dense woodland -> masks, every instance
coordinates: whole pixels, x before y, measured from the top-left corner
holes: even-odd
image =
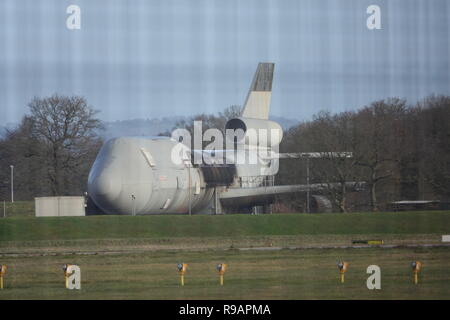
[[[325,194],[332,202],[336,211],[373,210],[383,210],[389,202],[396,200],[450,200],[450,97],[432,95],[414,104],[402,99],[393,98],[377,101],[356,111],[333,114],[329,112],[318,112],[311,121],[300,123],[285,132],[279,152],[329,152],[340,151],[353,152],[353,158],[333,158],[332,154],[327,158],[310,160],[311,183],[323,182],[366,181],[365,191],[356,193],[343,187],[326,190]],[[95,111],[84,98],[75,96],[70,97],[54,95],[46,98],[34,98],[29,105],[29,112],[17,127],[8,131],[0,141],[0,190],[0,200],[10,200],[10,165],[14,165],[14,188],[16,200],[31,200],[37,196],[60,195],[81,195],[85,191],[89,170],[103,141],[98,134],[102,124]],[[304,159],[282,159],[276,184],[305,184],[306,166]],[[204,120],[204,130],[210,127],[223,128],[227,119],[239,113],[240,107],[233,106],[216,115],[196,115],[190,120]],[[279,198],[281,211],[304,211],[304,196],[294,195]],[[190,128],[191,123],[183,122],[176,126]]]

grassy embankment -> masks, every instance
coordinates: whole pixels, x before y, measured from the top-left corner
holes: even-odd
[[[9,267],[5,280],[6,288],[0,294],[0,299],[48,298],[53,299],[114,299],[124,298],[147,299],[306,299],[310,298],[345,299],[450,299],[450,248],[387,248],[282,250],[271,251],[237,250],[246,247],[267,247],[351,245],[351,239],[381,238],[388,244],[401,244],[440,243],[441,235],[450,233],[450,212],[411,212],[407,213],[366,213],[310,215],[300,214],[273,215],[177,216],[109,216],[42,218],[14,216],[0,220],[0,260]],[[82,291],[66,291],[60,266],[64,263],[80,264],[82,271]],[[366,288],[366,267],[371,264],[378,264],[382,270],[382,291],[371,291]],[[412,285],[410,263],[413,259],[424,262],[420,285]],[[189,264],[185,287],[179,288],[175,264],[182,261]],[[351,262],[345,284],[339,284],[336,261],[342,259]],[[224,287],[218,286],[218,278],[214,268],[217,262],[228,262],[229,268],[226,274]],[[93,251],[100,253],[92,255],[70,254]]]

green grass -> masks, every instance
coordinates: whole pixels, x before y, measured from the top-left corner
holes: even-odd
[[[3,218],[6,214],[6,217],[33,217],[35,216],[35,212],[34,201],[14,201],[16,202],[12,203],[9,201],[4,201],[6,202],[1,201],[0,204],[0,217]]]
[[[261,299],[450,299],[450,247],[418,248],[373,248],[279,250],[275,251],[237,250],[237,248],[306,246],[351,245],[351,239],[381,238],[388,244],[439,244],[442,234],[450,234],[450,211],[430,212],[323,214],[314,215],[300,214],[193,216],[170,215],[148,216],[104,216],[37,218],[23,214],[0,219],[0,261],[8,266],[4,290],[0,290],[0,299]],[[71,291],[64,289],[64,279],[60,268],[63,263],[79,264],[82,271],[82,291]],[[382,290],[374,291],[366,289],[366,267],[372,264],[380,265],[382,272]],[[413,285],[410,264],[412,260],[421,260],[424,264],[419,286]],[[179,278],[175,267],[178,262],[189,263],[185,287],[179,288]],[[342,259],[351,263],[344,284],[340,284],[336,261]],[[215,266],[219,262],[227,263],[229,268],[225,276],[225,286],[219,287]],[[97,253],[93,255],[82,255],[78,253]]]
[[[156,253],[91,256],[8,257],[1,260],[9,266],[5,281],[5,289],[0,292],[0,299],[450,299],[450,252],[447,248],[407,249],[391,249],[369,248],[371,249],[309,250],[285,250],[270,252],[249,251],[245,252],[228,251],[186,252],[181,251],[171,252],[164,251]],[[64,289],[64,279],[61,267],[63,263],[75,263],[81,267],[81,291]],[[381,290],[368,290],[366,286],[366,267],[372,264],[381,266]],[[423,261],[423,268],[418,286],[413,284],[410,263],[413,259]],[[344,284],[340,284],[336,262],[340,258],[351,263]],[[220,262],[228,263],[224,287],[219,286],[215,265]],[[184,262],[188,264],[184,287],[179,287],[179,277],[175,267],[178,262]]]
[[[450,222],[450,211],[430,211],[426,212],[377,213],[321,214],[298,214],[248,215],[224,215],[220,216],[202,215],[187,216],[183,215],[132,216],[100,216],[78,217],[47,217],[43,218],[27,217],[13,217],[0,220],[0,241],[14,241],[96,239],[153,238],[196,237],[227,237],[260,236],[295,235],[337,234],[345,235],[358,234],[440,234],[449,232]]]

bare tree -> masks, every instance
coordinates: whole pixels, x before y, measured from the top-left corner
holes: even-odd
[[[46,180],[41,178],[46,169],[42,167],[41,151],[42,147],[41,142],[32,137],[32,122],[30,118],[25,116],[17,128],[7,130],[4,138],[0,142],[0,164],[2,168],[7,168],[11,165],[14,165],[14,187],[15,199],[20,200],[31,199],[36,196],[48,194],[49,186]],[[2,182],[2,198],[5,199],[6,193],[10,193],[10,176],[9,171],[0,170],[0,178]]]
[[[356,164],[362,167],[366,168],[365,180],[367,183],[370,193],[370,205],[373,211],[377,211],[379,207],[377,196],[377,186],[383,181],[392,177],[401,158],[401,134],[402,122],[407,109],[405,100],[395,98],[391,98],[386,100],[377,101],[359,111],[355,119],[356,129],[356,152],[355,156]]]
[[[354,129],[353,119],[355,113],[348,112],[337,115],[333,115],[329,112],[322,111],[315,116],[313,121],[303,123],[296,127],[290,129],[286,132],[284,140],[280,148],[283,152],[321,152],[325,157],[318,159],[310,159],[309,163],[311,170],[310,177],[310,183],[322,183],[327,185],[325,192],[337,209],[342,212],[346,212],[350,209],[347,200],[347,195],[352,190],[348,190],[348,183],[352,181],[360,181],[360,169],[353,158],[344,158],[337,155],[337,152],[353,152],[355,148]],[[292,161],[285,161],[281,167],[277,180],[283,184],[304,183],[306,174],[305,165],[301,163]]]
[[[50,181],[52,195],[58,195],[67,192],[67,184],[72,182],[70,173],[75,173],[90,158],[95,157],[91,151],[99,147],[101,140],[95,131],[102,128],[101,122],[94,116],[98,113],[91,108],[83,97],[73,96],[71,97],[55,95],[45,98],[35,98],[30,102],[29,106],[31,114],[29,118],[32,123],[32,137],[42,143],[44,149],[42,155],[47,171],[47,177]]]
[[[359,193],[358,198],[368,204],[373,211],[381,210],[385,205],[394,200],[438,199],[449,200],[450,170],[450,97],[432,95],[418,102],[415,108],[411,108],[404,99],[392,98],[376,101],[358,111],[333,115],[322,111],[312,121],[303,123],[287,131],[281,146],[282,152],[345,151],[353,151],[353,160],[339,159],[311,161],[313,182],[365,181],[369,194]],[[304,166],[291,162],[287,162],[281,167],[277,181],[283,183],[300,183],[305,175]],[[348,210],[347,191],[343,185],[343,189],[329,189],[330,197],[342,211]]]
[[[446,199],[450,199],[450,102],[450,96],[437,96],[431,95],[418,103],[415,109],[416,127],[418,132],[415,132],[416,142],[416,148],[419,148],[418,157],[420,167],[424,181],[419,181],[420,184],[425,184],[430,185],[435,197],[442,197]],[[420,189],[426,189],[425,185]]]
[[[347,196],[349,192],[348,187],[349,182],[357,182],[361,178],[355,159],[337,156],[336,152],[355,152],[354,112],[346,112],[333,116],[328,112],[321,112],[314,118],[314,130],[311,131],[310,135],[313,151],[320,151],[324,153],[324,158],[313,161],[311,166],[318,181],[327,185],[327,194],[342,213],[348,211]],[[338,182],[338,187],[335,186]]]

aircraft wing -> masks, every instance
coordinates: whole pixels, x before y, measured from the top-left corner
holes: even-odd
[[[309,186],[304,184],[300,185],[290,185],[268,186],[259,187],[239,188],[229,188],[220,193],[220,200],[226,203],[237,206],[255,203],[265,203],[269,195],[275,196],[275,195],[299,192],[316,191],[322,191],[328,188],[337,188],[342,185],[339,183],[320,183],[316,184],[310,184]],[[350,189],[361,190],[364,186],[364,182],[346,182],[346,187]]]

